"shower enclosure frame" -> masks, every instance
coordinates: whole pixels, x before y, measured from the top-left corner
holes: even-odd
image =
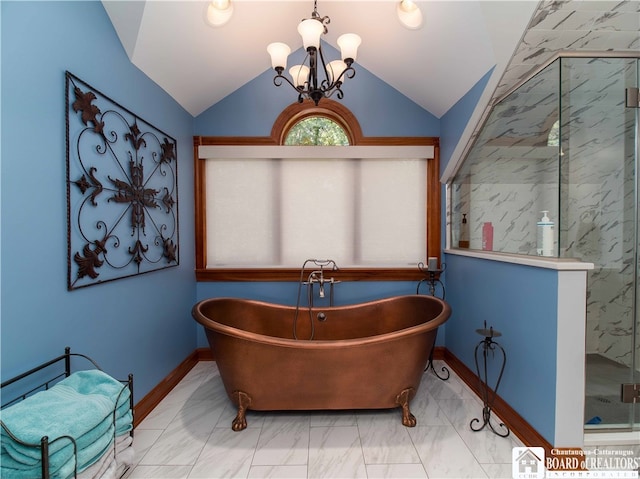
[[[482,224],[488,221],[497,226],[493,251],[536,257],[536,213],[551,203],[556,229],[553,257],[558,258],[574,258],[595,264],[595,270],[589,272],[587,325],[599,312],[592,304],[603,284],[612,278],[602,274],[604,266],[626,272],[633,280],[619,287],[617,296],[609,298],[613,302],[624,293],[633,298],[625,311],[631,318],[631,328],[624,331],[624,342],[629,345],[629,375],[622,383],[640,383],[640,367],[640,226],[639,121],[640,109],[626,110],[623,116],[635,115],[634,129],[631,135],[633,147],[633,166],[628,164],[629,147],[625,145],[624,120],[622,133],[616,139],[622,138],[622,146],[615,144],[613,150],[606,150],[607,135],[605,115],[596,114],[591,106],[604,99],[605,93],[592,98],[593,104],[571,104],[571,100],[584,99],[589,86],[598,76],[592,68],[618,62],[627,75],[625,87],[640,87],[640,58],[637,52],[585,53],[558,54],[542,66],[535,74],[521,82],[494,103],[464,161],[447,189],[448,216],[447,243],[449,248],[463,248],[459,228],[463,212],[470,221],[470,249],[482,250]],[[575,169],[590,164],[592,168],[604,168],[608,162],[620,161],[606,157],[617,149],[622,151],[623,172],[612,167],[609,172],[625,178],[633,168],[633,197],[622,198],[633,205],[632,226],[623,217],[619,231],[612,230],[609,236],[633,243],[633,258],[592,257],[584,248],[604,251],[617,246],[605,235],[599,238],[591,233],[592,244],[587,244],[578,237],[577,220],[581,211],[571,211],[581,201],[583,210],[587,208],[586,195],[590,188],[598,197],[599,216],[605,215],[607,195],[595,179],[597,175],[582,182]],[[616,424],[585,425],[585,432],[637,431],[640,427],[640,402],[628,406],[628,421]],[[515,206],[504,200],[508,194],[526,195],[516,187],[539,188],[534,199],[529,198],[529,210]],[[546,97],[548,114],[555,108],[555,115],[537,116],[535,100],[553,92],[554,98]],[[545,142],[555,121],[558,125],[556,147]],[[546,73],[547,91],[528,96]],[[607,98],[618,108],[626,93],[623,89]],[[596,148],[587,156],[577,140],[591,141]],[[622,336],[623,330],[611,324],[621,318],[617,317],[603,326]],[[572,63],[584,69],[572,79],[570,69]],[[621,384],[613,391],[608,391],[607,396],[621,398]],[[530,114],[534,115],[530,125],[516,123]],[[506,238],[510,231],[525,232],[518,238]],[[585,340],[589,348],[591,335],[603,332],[596,328]],[[501,199],[510,208],[499,211]],[[622,81],[618,79],[608,82],[617,88]],[[620,214],[626,213],[625,204],[619,203]],[[495,169],[494,178],[486,170]],[[506,195],[496,201],[492,199],[501,194]],[[609,227],[616,223],[607,218]],[[583,230],[588,234],[596,228]],[[534,179],[522,180],[527,175]],[[626,196],[616,190],[618,196]]]

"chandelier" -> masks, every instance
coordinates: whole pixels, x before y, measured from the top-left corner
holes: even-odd
[[[273,81],[276,86],[281,86],[285,80],[298,92],[298,102],[302,103],[306,99],[314,100],[316,107],[322,98],[328,98],[335,94],[340,100],[344,97],[341,89],[344,79],[354,77],[355,71],[352,65],[356,58],[358,47],[362,41],[358,35],[351,33],[341,35],[336,41],[341,50],[341,60],[335,60],[326,64],[320,42],[321,35],[328,33],[327,26],[330,22],[329,16],[321,17],[317,11],[317,0],[314,0],[314,9],[310,18],[302,20],[298,26],[298,31],[303,40],[303,45],[307,54],[302,64],[293,66],[288,70],[292,80],[283,74],[287,63],[287,58],[291,51],[288,45],[278,42],[269,44],[267,50],[271,57],[272,66],[277,73]],[[320,73],[324,79],[318,78]]]

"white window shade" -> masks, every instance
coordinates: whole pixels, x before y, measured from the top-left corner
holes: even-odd
[[[251,267],[277,264],[278,238],[277,218],[279,205],[276,162],[272,160],[252,159],[237,160],[220,159],[207,162],[206,174],[207,190],[206,204],[207,267]]]
[[[356,262],[363,265],[374,265],[383,266],[387,265],[402,266],[414,265],[419,261],[424,261],[426,240],[426,161],[417,159],[359,160],[359,242],[357,249],[358,255]]]
[[[296,265],[307,258],[332,258],[341,266],[353,261],[354,251],[354,213],[353,209],[354,197],[353,187],[354,181],[353,160],[335,159],[289,159],[282,162],[282,262],[286,265]]]
[[[404,267],[426,261],[426,211],[427,159],[433,157],[433,147],[272,147],[251,149],[251,147],[224,147],[215,153],[216,147],[200,147],[199,158],[206,158],[206,247],[208,268],[299,267],[306,258],[332,258],[342,267],[374,266]],[[262,155],[272,159],[258,159],[258,150]]]

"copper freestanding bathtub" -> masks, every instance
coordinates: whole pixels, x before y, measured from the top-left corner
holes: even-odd
[[[409,408],[409,403],[416,393],[435,341],[437,328],[447,320],[450,314],[450,305],[435,297],[422,295],[408,295],[388,298],[355,305],[326,307],[300,308],[297,312],[295,307],[242,299],[216,298],[201,301],[193,307],[192,314],[196,321],[203,325],[227,394],[239,409],[231,429],[238,431],[246,428],[246,410],[317,410],[402,408],[402,424],[415,427],[416,421]]]

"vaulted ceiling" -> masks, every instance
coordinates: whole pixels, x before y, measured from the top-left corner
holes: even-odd
[[[351,31],[362,36],[357,63],[436,116],[441,117],[494,65],[499,74],[507,70],[499,86],[504,92],[559,51],[640,51],[640,4],[637,0],[607,1],[548,0],[544,1],[458,0],[441,1],[417,0],[425,20],[420,30],[409,30],[401,24],[396,15],[396,2],[391,0],[320,0],[318,12],[331,18],[326,41],[335,48],[337,36]],[[104,6],[131,61],[193,115],[197,115],[271,67],[266,47],[271,42],[282,41],[290,45],[294,51],[302,46],[296,27],[299,21],[310,16],[314,6],[310,0],[234,0],[234,13],[229,22],[220,27],[211,27],[205,20],[208,1],[103,0]]]
[[[360,34],[362,41],[356,64],[366,69],[439,118],[495,65],[505,65],[514,51],[537,5],[536,1],[418,1],[424,17],[424,25],[419,30],[410,30],[400,23],[396,14],[396,2],[387,0],[319,0],[318,12],[331,18],[325,40],[335,48],[339,34],[350,32]],[[196,116],[252,79],[271,68],[266,46],[273,41],[285,41],[294,51],[303,46],[296,28],[301,19],[309,17],[313,9],[312,0],[261,1],[257,0],[235,0],[233,17],[222,27],[212,27],[205,22],[206,1],[102,1],[131,61],[180,103],[187,111]]]

